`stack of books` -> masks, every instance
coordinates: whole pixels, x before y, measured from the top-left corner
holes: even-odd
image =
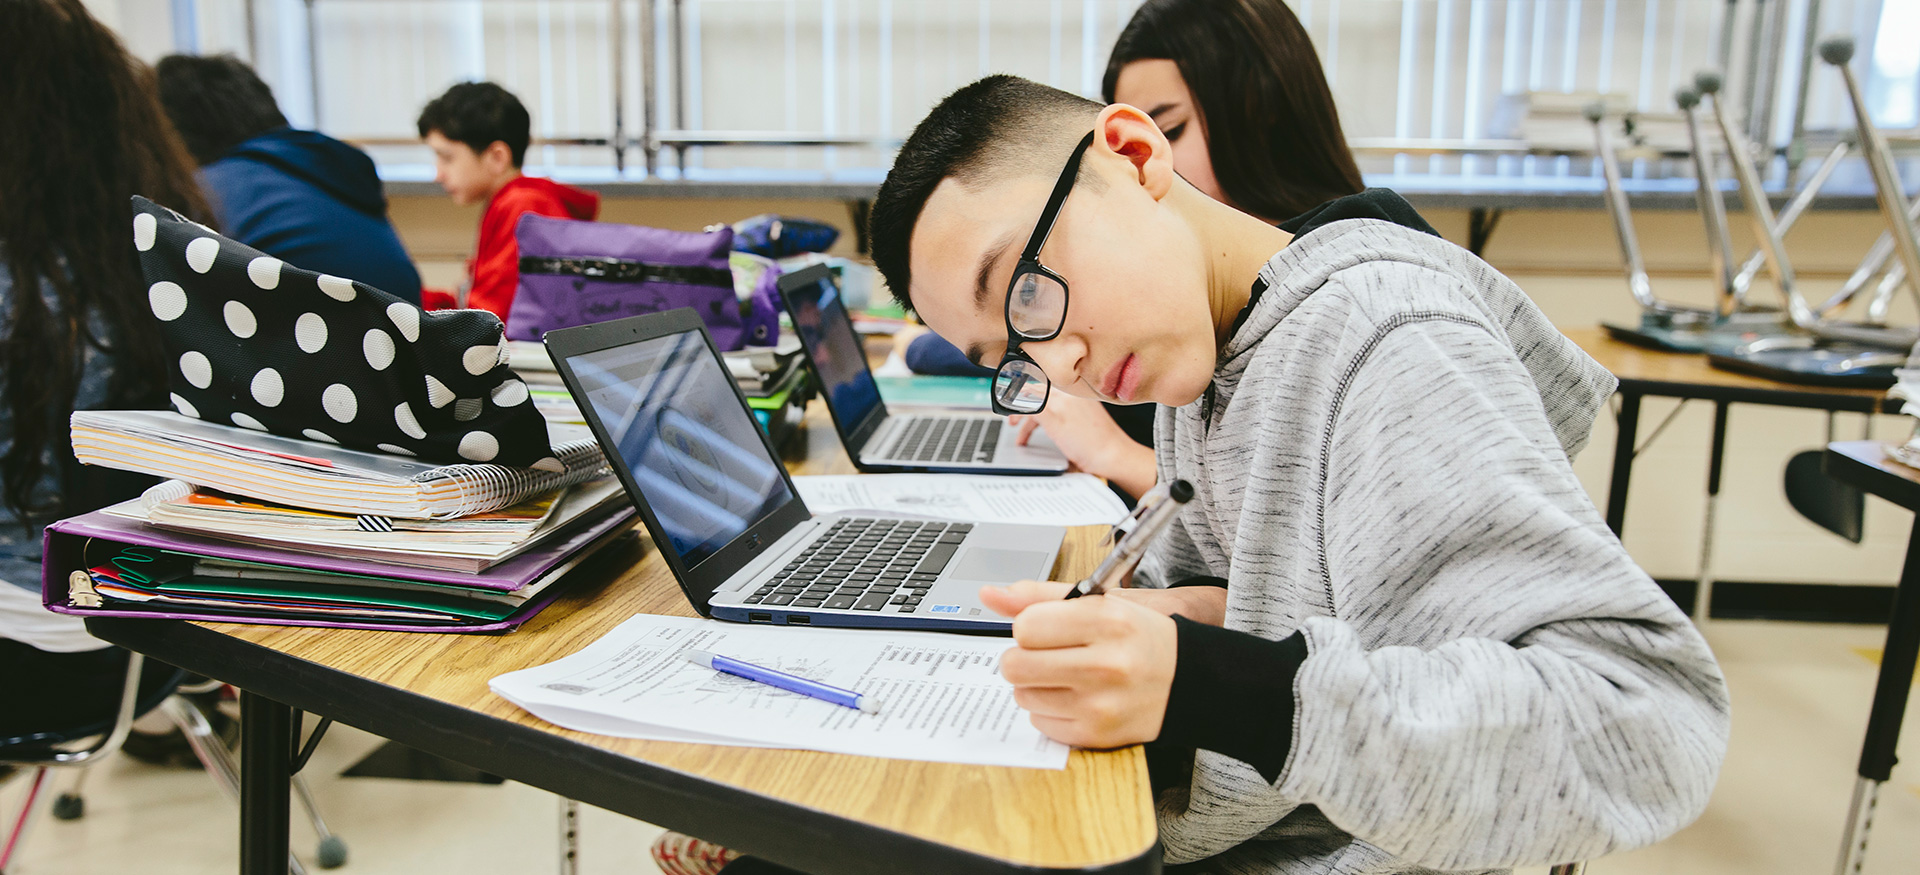
[[[635,512],[586,429],[549,426],[565,471],[551,472],[483,464],[444,465],[218,425],[161,411],[82,411],[72,418],[72,443],[80,462],[169,478],[139,498],[47,526],[42,599],[51,611],[90,616],[127,616],[420,631],[501,631],[516,627],[563,593],[570,572],[587,562],[626,551]]]
[[[1523,140],[1531,149],[1548,152],[1590,153],[1595,147],[1594,124],[1586,119],[1586,107],[1597,102],[1606,105],[1609,130],[1622,160],[1647,159],[1689,154],[1692,148],[1683,114],[1677,111],[1640,111],[1630,96],[1618,93],[1569,93],[1530,91],[1505,94],[1498,100],[1488,126],[1489,137]]]
[[[789,330],[783,332],[775,347],[748,347],[722,354],[732,376],[744,395],[755,418],[777,448],[782,447],[797,431],[805,416],[805,406],[812,397],[813,385],[797,336]]]
[[[776,447],[784,446],[804,419],[805,407],[813,394],[813,384],[797,337],[789,330],[783,332],[776,347],[751,346],[722,355],[762,429],[767,432]],[[531,399],[550,424],[584,426],[585,421],[542,343],[514,341],[508,343],[515,370],[529,386]]]

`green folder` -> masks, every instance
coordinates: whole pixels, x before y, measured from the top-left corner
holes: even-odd
[[[195,575],[194,563],[200,556],[162,549],[153,560],[122,566],[116,580],[120,585],[178,599],[267,599],[279,602],[307,602],[339,607],[424,611],[474,619],[501,620],[518,610],[523,605],[467,595],[460,588],[333,572],[283,567],[264,563],[238,562],[228,563],[259,568],[266,572],[282,571],[305,579],[214,577]]]
[[[346,606],[363,606],[436,612],[477,619],[500,620],[514,613],[521,606],[494,603],[424,592],[410,592],[339,584],[311,584],[268,580],[186,578],[147,587],[152,590],[174,596],[237,597],[294,600]]]
[[[990,409],[989,390],[990,378],[980,377],[915,375],[904,377],[875,377],[878,388],[884,401],[891,405],[912,405]]]

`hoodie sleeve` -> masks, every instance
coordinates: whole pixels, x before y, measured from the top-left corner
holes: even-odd
[[[1443,314],[1412,314],[1380,331],[1345,368],[1346,380],[1324,436],[1320,572],[1334,597],[1335,613],[1303,624],[1309,654],[1294,679],[1296,709],[1293,746],[1277,790],[1315,805],[1338,827],[1407,861],[1439,869],[1551,865],[1657,842],[1693,820],[1705,806],[1726,748],[1730,708],[1722,676],[1702,637],[1608,532],[1571,470],[1543,414],[1535,385],[1504,340],[1480,323]]]

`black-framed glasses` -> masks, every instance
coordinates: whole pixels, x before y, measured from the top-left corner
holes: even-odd
[[[1043,342],[1057,337],[1063,328],[1069,293],[1067,282],[1037,259],[1048,238],[1064,202],[1073,188],[1084,153],[1094,140],[1095,132],[1089,132],[1073,150],[1059,177],[1014,270],[1009,286],[1004,314],[1008,336],[1007,348],[995,374],[991,399],[994,411],[1000,415],[1037,413],[1045,408],[1051,384],[1041,367],[1020,348],[1026,342]]]

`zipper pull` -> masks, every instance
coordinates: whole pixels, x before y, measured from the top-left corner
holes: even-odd
[[[94,588],[89,574],[85,571],[74,571],[69,576],[69,605],[75,607],[99,608],[103,603],[103,598]]]

